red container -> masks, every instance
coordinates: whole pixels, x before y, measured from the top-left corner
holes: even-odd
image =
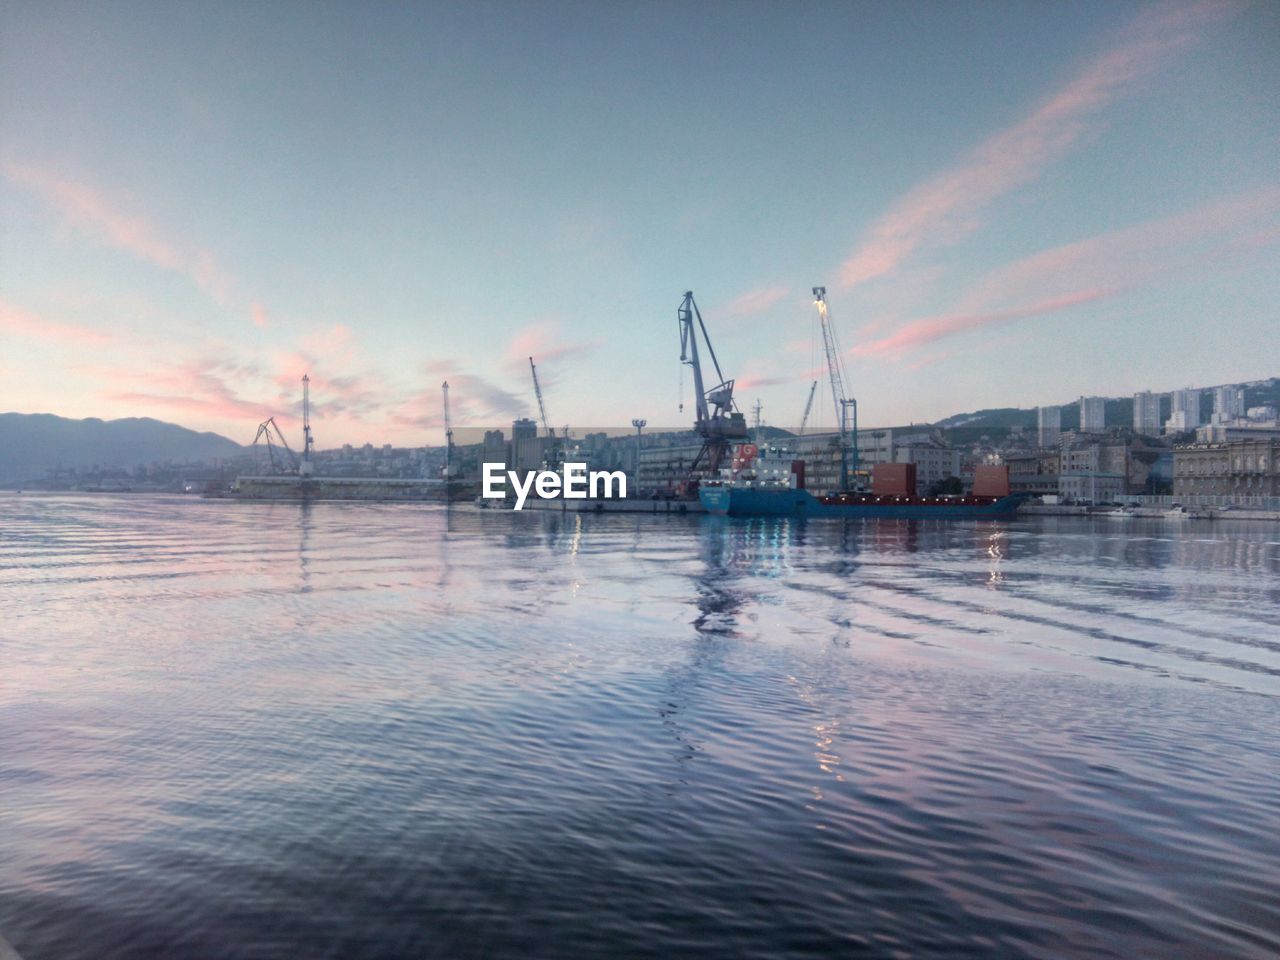
[[[1001,497],[1009,495],[1010,489],[1008,466],[979,466],[975,468],[973,491],[973,496]]]
[[[914,496],[916,492],[916,463],[883,463],[873,465],[872,476],[872,493],[878,496]]]

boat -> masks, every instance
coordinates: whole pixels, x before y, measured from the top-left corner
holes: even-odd
[[[1110,519],[1121,520],[1132,518],[1137,515],[1135,511],[1130,508],[1124,507],[1119,507],[1105,512],[1105,516]]]
[[[1173,504],[1170,508],[1162,514],[1163,518],[1167,520],[1182,521],[1192,519],[1193,515],[1188,511],[1186,507],[1179,504]]]
[[[722,471],[720,476],[700,483],[698,489],[699,498],[709,514],[737,516],[781,516],[827,518],[944,519],[1011,519],[1028,495],[1019,493],[1000,496],[924,496],[879,493],[853,490],[818,495],[804,488],[804,464],[780,449],[757,449],[754,445],[743,444],[735,456],[732,466]]]

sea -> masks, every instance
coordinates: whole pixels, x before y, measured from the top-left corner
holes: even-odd
[[[1273,958],[1280,954],[1280,526],[1273,523],[1043,517],[1007,522],[753,519],[482,510],[468,504],[248,503],[179,496],[0,495],[0,933],[25,960],[288,958]]]

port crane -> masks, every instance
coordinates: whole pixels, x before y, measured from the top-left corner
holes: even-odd
[[[811,383],[811,386],[802,416],[797,435],[802,436],[808,421],[812,408],[818,382],[819,381],[815,380]]]
[[[443,399],[443,410],[446,441],[445,456],[445,463],[441,474],[446,481],[453,478],[454,438],[450,413],[449,394],[449,383],[445,380],[442,385]]]
[[[838,439],[841,461],[841,490],[849,490],[849,479],[852,472],[856,472],[858,465],[857,430],[857,407],[856,400],[846,395],[842,362],[836,334],[831,323],[825,298],[826,292],[825,287],[812,287],[822,331],[834,406],[838,425]]]
[[[732,442],[745,441],[749,435],[744,415],[737,409],[733,399],[734,381],[723,376],[706,328],[691,291],[687,291],[677,311],[681,343],[681,362],[692,367],[696,407],[695,431],[702,440],[702,446],[690,469],[691,474],[703,467],[713,475],[718,471]],[[709,389],[705,387],[698,349],[698,333],[700,332],[719,383]]]
[[[534,388],[540,415],[547,437],[547,444],[545,458],[548,467],[555,469],[558,465],[559,459],[555,433],[547,415],[542,391],[539,382],[533,358],[530,355],[529,360]],[[566,426],[565,431],[567,437],[568,428]]]
[[[304,448],[301,462],[298,466],[298,474],[303,477],[310,477],[313,473],[314,465],[312,459],[312,452],[314,444],[310,423],[309,408],[309,374],[304,374],[302,379],[303,391],[303,416]]]
[[[288,444],[273,417],[270,417],[259,425],[252,446],[256,449],[260,440],[264,441],[270,464],[270,471],[272,475],[299,474],[299,463],[298,459]]]

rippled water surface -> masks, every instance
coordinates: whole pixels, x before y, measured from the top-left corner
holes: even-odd
[[[433,505],[262,505],[178,498],[4,497],[0,505],[0,931],[29,960],[48,958],[738,957],[1275,957],[1280,947],[1280,530],[1271,524],[1043,519],[1009,524],[843,523],[493,512]]]

